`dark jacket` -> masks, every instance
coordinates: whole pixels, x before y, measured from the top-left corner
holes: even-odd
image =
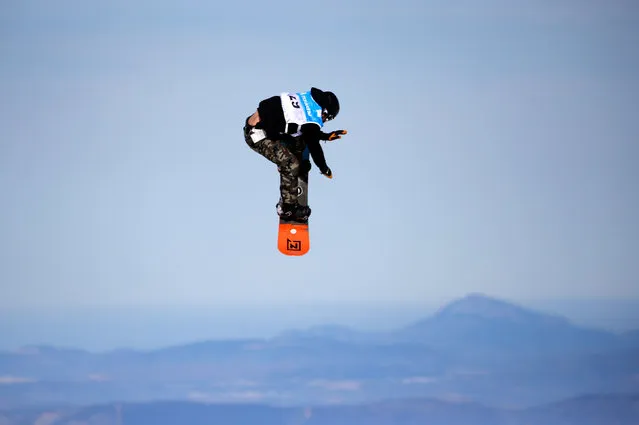
[[[264,130],[268,138],[272,140],[285,140],[292,137],[284,132],[286,124],[282,108],[280,96],[273,96],[260,102],[258,108],[260,121],[255,127]],[[301,135],[299,138],[308,148],[313,161],[322,173],[326,173],[328,169],[322,148],[320,144],[320,140],[328,140],[329,134],[323,132],[317,124],[313,123],[308,123],[303,125],[299,129]]]

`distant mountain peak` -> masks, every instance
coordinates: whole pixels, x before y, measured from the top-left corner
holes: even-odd
[[[464,297],[454,301],[446,305],[436,313],[435,317],[460,316],[473,316],[488,319],[496,319],[507,320],[517,322],[523,322],[533,320],[537,321],[541,320],[558,324],[567,324],[568,320],[562,317],[538,312],[531,310],[510,302],[485,295],[481,293],[471,293]]]

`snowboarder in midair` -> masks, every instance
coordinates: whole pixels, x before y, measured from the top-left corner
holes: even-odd
[[[259,104],[256,111],[246,119],[244,129],[245,140],[250,148],[277,165],[280,175],[280,201],[277,205],[277,213],[282,219],[297,220],[307,220],[311,212],[310,207],[297,204],[298,176],[303,172],[308,172],[312,166],[309,160],[301,160],[301,154],[307,146],[310,154],[321,174],[331,179],[333,175],[326,162],[320,141],[333,141],[346,134],[346,130],[338,130],[326,133],[321,130],[324,124],[336,117],[340,109],[339,100],[333,92],[325,91],[312,87],[310,91],[297,93],[284,93],[262,100]]]

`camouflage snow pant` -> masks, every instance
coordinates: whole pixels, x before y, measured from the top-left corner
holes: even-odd
[[[254,151],[258,153],[277,165],[280,176],[280,192],[281,198],[284,203],[291,204],[297,203],[298,183],[298,177],[300,170],[300,159],[301,147],[293,140],[289,143],[282,140],[272,140],[265,138],[260,141],[254,142],[252,136],[262,131],[248,125],[248,118],[244,128],[244,135],[247,145]],[[254,138],[259,139],[259,137]]]

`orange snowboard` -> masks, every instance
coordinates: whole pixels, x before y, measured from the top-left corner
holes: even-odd
[[[294,256],[301,256],[306,254],[310,248],[310,243],[308,223],[280,222],[278,236],[278,250],[285,255]]]

